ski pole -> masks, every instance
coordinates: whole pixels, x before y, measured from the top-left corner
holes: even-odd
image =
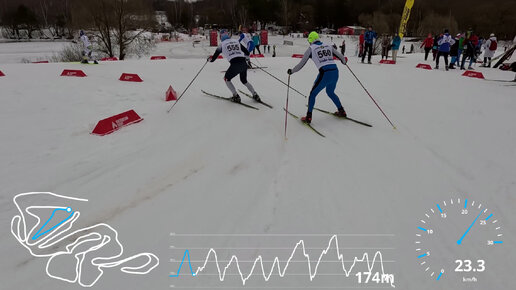
[[[192,80],[190,83],[182,93],[177,100],[171,107],[167,112],[168,114],[172,110],[179,101],[190,87],[199,75],[203,70],[209,61],[209,59],[208,58],[202,67],[196,75]]]
[[[288,108],[289,103],[289,99],[290,83],[291,75],[289,75],[288,78],[287,95],[286,102],[285,119],[285,140],[287,140],[287,128],[288,118],[288,114],[289,106]]]
[[[294,88],[290,87],[291,86],[280,79],[270,73],[262,68],[258,66],[259,69],[266,73],[270,76],[272,77],[283,84],[287,86],[297,93],[306,98],[308,98],[308,97]],[[256,67],[256,64],[255,63],[251,63],[254,64]]]
[[[397,129],[396,127],[383,110],[372,96],[365,87],[359,79],[347,64],[346,65],[346,66],[358,82],[369,96],[374,103],[382,113],[391,125],[395,130]]]

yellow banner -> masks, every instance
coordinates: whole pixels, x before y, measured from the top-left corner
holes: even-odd
[[[411,10],[414,4],[414,1],[416,0],[407,0],[405,5],[403,13],[399,30],[399,34],[400,38],[403,38],[406,32],[406,28],[410,17]]]

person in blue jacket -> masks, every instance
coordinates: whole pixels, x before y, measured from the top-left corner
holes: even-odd
[[[455,42],[455,41],[450,35],[448,29],[445,29],[444,33],[443,35],[439,37],[438,44],[439,45],[438,52],[436,60],[436,65],[435,69],[439,69],[439,64],[440,56],[443,56],[445,61],[445,68],[448,72],[449,68],[448,59],[450,53],[451,47]]]
[[[259,34],[255,32],[252,37],[252,39],[254,43],[255,49],[259,51],[257,52],[260,54],[262,54],[260,49],[261,41],[260,36]],[[253,50],[253,54],[255,54],[254,48]]]
[[[307,113],[306,117],[302,117],[301,121],[305,123],[310,124],[312,120],[312,112],[314,108],[316,96],[325,88],[328,95],[337,107],[338,111],[334,113],[336,116],[345,118],[347,115],[335,91],[339,76],[339,72],[334,60],[335,55],[345,66],[348,60],[334,47],[330,45],[322,43],[319,38],[319,35],[315,32],[310,32],[308,39],[310,46],[305,53],[300,63],[292,69],[288,69],[287,73],[291,75],[301,70],[308,61],[311,58],[319,71],[319,74],[315,82],[310,94]]]
[[[367,31],[365,32],[364,37],[364,51],[362,55],[362,63],[364,63],[366,55],[367,53],[368,55],[368,63],[371,64],[371,59],[373,52],[373,46],[374,42],[377,37],[377,33],[373,30],[371,26],[369,26]]]
[[[398,33],[395,33],[397,34],[393,37],[392,46],[392,58],[395,63],[397,60],[397,54],[399,50],[401,43],[401,39]]]

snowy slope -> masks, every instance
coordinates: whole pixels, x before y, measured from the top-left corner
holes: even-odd
[[[398,289],[434,289],[435,282],[419,267],[414,246],[416,229],[423,214],[437,203],[454,198],[477,200],[495,211],[504,228],[504,243],[514,244],[515,218],[516,126],[514,88],[502,83],[461,77],[458,71],[425,71],[414,68],[423,56],[418,54],[400,59],[398,66],[361,65],[356,58],[350,58],[350,66],[397,125],[398,130],[393,130],[345,67],[340,66],[340,80],[337,92],[350,116],[374,124],[372,129],[315,112],[313,126],[328,136],[324,140],[293,119],[288,118],[288,142],[283,139],[286,88],[263,72],[251,71],[248,78],[264,99],[275,107],[273,111],[262,106],[256,111],[202,95],[200,89],[227,95],[221,72],[227,68],[225,60],[209,64],[173,111],[166,113],[171,104],[163,101],[164,93],[170,84],[180,93],[204,63],[204,59],[178,59],[162,61],[127,61],[88,66],[73,64],[1,64],[0,69],[8,76],[0,78],[1,168],[0,225],[5,234],[0,237],[1,250],[0,275],[3,289],[78,289],[82,287],[51,279],[44,274],[45,260],[33,258],[9,233],[11,218],[17,214],[12,201],[14,194],[33,191],[46,191],[89,199],[88,205],[82,209],[81,224],[85,226],[104,221],[117,229],[128,253],[151,252],[161,258],[161,265],[147,276],[132,276],[108,269],[94,289],[164,289],[173,284],[187,286],[167,276],[178,267],[168,259],[182,259],[182,250],[170,250],[170,233],[261,234],[328,234],[326,241],[334,234],[377,233],[395,236],[364,241],[351,239],[341,242],[351,246],[385,247],[384,256],[396,262],[388,265],[388,270],[396,275]],[[516,253],[502,249],[490,250],[487,256],[489,269],[471,289],[511,289],[509,278],[515,265]],[[106,137],[89,135],[97,120],[134,108],[145,120]],[[270,72],[286,81],[286,69],[294,66],[298,60],[286,57],[259,59]],[[210,247],[244,247],[248,245],[228,236],[222,239],[194,238],[182,242],[184,247],[199,244]],[[318,71],[309,63],[303,71],[292,76],[292,86],[307,94]],[[289,109],[300,116],[306,111],[304,98],[291,91]],[[117,78],[124,72],[137,73],[144,79],[144,83],[122,83]],[[495,70],[482,70],[488,79],[512,79],[514,74]],[[88,78],[58,77],[63,69],[84,69]],[[468,285],[450,279],[441,281],[444,289],[465,289]],[[322,93],[317,100],[317,107],[334,110],[329,99]],[[296,236],[281,240],[281,247],[292,247],[301,237]],[[231,281],[216,287],[239,286],[238,281]],[[451,229],[463,231],[463,225],[452,222]],[[306,48],[300,44],[293,49],[300,54]],[[186,46],[169,46],[173,50],[187,50]],[[454,248],[445,248],[445,254],[453,255]],[[254,242],[261,246],[269,242],[265,239]],[[263,287],[258,276],[254,282]],[[258,255],[252,251],[248,260]]]

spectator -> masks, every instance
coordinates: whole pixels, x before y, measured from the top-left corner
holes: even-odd
[[[459,66],[460,66],[460,58],[464,49],[464,39],[465,41],[464,35],[462,32],[460,35],[458,47],[458,52],[456,60],[456,65]]]
[[[425,47],[424,48],[425,54],[425,61],[427,61],[428,57],[429,54],[432,49],[433,43],[434,43],[433,39],[432,34],[428,34],[427,38],[424,40],[420,47],[421,48]]]
[[[455,69],[455,65],[457,61],[458,56],[459,46],[460,34],[457,34],[454,40],[455,40],[455,43],[452,44],[450,50],[451,61],[449,67],[449,69]]]
[[[476,59],[476,48],[478,44],[479,41],[478,36],[476,36],[472,30],[470,28],[466,34],[464,42],[464,48],[461,65],[461,70],[465,70],[465,65],[466,59],[470,58],[470,61],[468,69],[472,71],[472,63],[477,60]]]
[[[434,40],[433,46],[432,49],[433,57],[433,61],[437,60],[436,59],[439,47],[438,43],[439,37],[442,35],[435,35]]]
[[[393,38],[392,45],[392,57],[394,62],[397,62],[397,56],[401,43],[401,39],[398,33],[396,33]]]
[[[492,32],[489,39],[485,42],[484,47],[484,61],[483,66],[486,67],[491,67],[491,62],[497,49],[497,39],[493,33]]]
[[[448,72],[449,68],[448,58],[450,51],[451,47],[455,42],[453,38],[449,35],[448,29],[445,29],[444,33],[445,34],[440,37],[438,41],[439,49],[436,61],[436,65],[435,69],[439,69],[439,64],[440,56],[443,56],[445,61],[445,68]]]
[[[261,54],[262,54],[260,48],[261,43],[260,42],[260,37],[258,33],[254,33],[252,37],[253,43],[254,41],[255,49],[253,49],[253,54],[256,54],[256,50],[258,50],[258,53]]]
[[[368,30],[364,35],[364,49],[362,57],[362,63],[364,63],[366,55],[368,54],[368,63],[371,64],[371,60],[373,52],[373,46],[374,42],[377,37],[377,32],[373,31],[372,26],[368,26]]]
[[[388,59],[388,53],[391,45],[391,41],[389,36],[387,34],[383,34],[381,39],[382,55],[382,61],[385,57],[385,59]]]
[[[359,52],[358,56],[361,57],[362,57],[362,56],[364,52],[365,33],[365,30],[362,30],[360,35],[359,38]]]

